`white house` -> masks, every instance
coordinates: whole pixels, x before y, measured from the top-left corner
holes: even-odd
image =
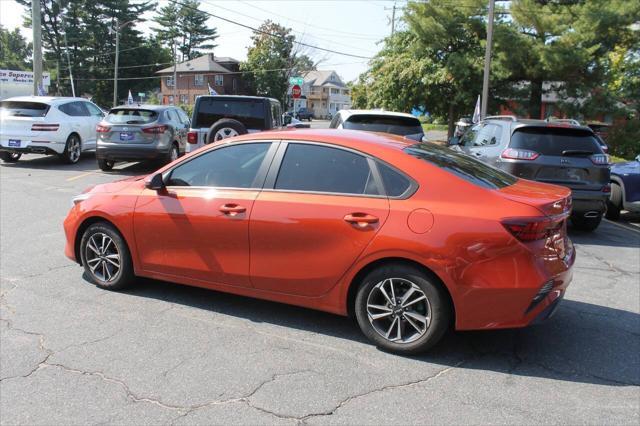
[[[351,101],[350,90],[335,71],[330,70],[328,71],[311,71],[304,75],[304,82],[303,93],[307,97],[306,107],[314,112],[315,117],[320,118],[325,118],[332,117],[338,111],[342,109],[349,109],[351,106]]]

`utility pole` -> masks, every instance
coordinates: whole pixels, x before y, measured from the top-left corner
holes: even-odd
[[[494,20],[494,16],[495,0],[489,0],[489,8],[488,23],[485,56],[484,68],[483,83],[481,105],[481,118],[485,117],[487,112],[489,85],[490,70],[492,49],[493,26]]]
[[[178,82],[177,81],[177,47],[176,42],[174,37],[173,42],[174,66],[173,69],[173,92],[172,90],[173,96],[173,105],[178,105],[177,98],[176,99],[177,93],[176,91]]]
[[[66,31],[66,27],[65,29],[64,36],[64,40],[67,59],[68,65],[69,75],[71,86],[72,92],[72,96],[75,97],[75,89],[72,72],[72,67],[71,65],[69,51],[67,42]]]
[[[391,35],[393,36],[395,32],[395,21],[396,5],[395,0],[392,9],[391,29]]]
[[[115,32],[116,39],[115,40],[115,53],[114,76],[114,82],[113,103],[113,107],[117,107],[118,97],[117,95],[118,91],[118,82],[119,44],[119,36],[120,30],[126,26],[135,22],[134,20],[128,21],[120,25],[116,19],[116,26],[109,29],[109,33]]]
[[[32,20],[33,42],[33,95],[39,95],[39,88],[42,83],[42,38],[41,29],[42,31],[41,22],[41,4],[40,0],[32,0]]]

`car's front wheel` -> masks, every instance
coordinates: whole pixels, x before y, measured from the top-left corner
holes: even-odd
[[[81,259],[86,273],[91,281],[99,287],[110,290],[121,290],[130,284],[134,277],[130,252],[125,241],[118,231],[110,224],[103,222],[98,222],[89,226],[83,234],[80,245]]]
[[[75,134],[71,134],[67,139],[64,151],[61,155],[61,157],[66,163],[70,164],[74,164],[78,162],[81,156],[81,142],[79,136]]]
[[[581,231],[591,232],[595,230],[599,225],[603,217],[602,213],[595,217],[586,217],[577,215],[571,216],[572,223],[575,228]]]
[[[1,153],[0,151],[0,158],[3,162],[8,163],[14,163],[16,162],[20,159],[22,154],[13,152],[2,151]]]
[[[354,309],[357,321],[363,333],[380,348],[396,353],[413,354],[427,351],[440,340],[450,326],[451,310],[446,296],[438,283],[418,268],[401,264],[392,264],[372,271],[363,280],[357,292]]]

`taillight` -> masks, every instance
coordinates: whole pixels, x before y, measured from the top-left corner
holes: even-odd
[[[611,185],[609,184],[606,185],[602,187],[602,192],[605,193],[611,193]]]
[[[110,131],[112,127],[98,124],[96,127],[96,132],[99,133],[106,133]]]
[[[187,133],[187,139],[188,143],[193,144],[197,144],[197,132],[191,131]]]
[[[161,134],[165,132],[168,128],[168,126],[166,125],[157,125],[159,126],[154,126],[150,127],[142,128],[142,132],[144,133],[153,134]]]
[[[565,218],[564,215],[559,217],[551,217],[509,218],[502,220],[503,226],[514,236],[521,241],[526,242],[534,241],[544,239],[553,234],[561,227]]]
[[[47,124],[41,123],[43,124],[33,124],[31,128],[31,131],[57,131],[59,128],[59,124]]]
[[[502,152],[501,157],[506,159],[525,160],[534,160],[539,157],[539,153],[529,150],[509,148]]]
[[[605,154],[595,154],[590,156],[590,159],[594,165],[608,165],[609,163],[609,156]]]

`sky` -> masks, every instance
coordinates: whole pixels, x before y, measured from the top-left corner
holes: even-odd
[[[298,40],[310,45],[359,56],[372,57],[381,47],[380,41],[389,34],[391,29],[390,22],[393,0],[201,0],[201,10],[253,27],[258,27],[260,23],[268,19],[292,29]],[[251,43],[251,30],[212,17],[208,20],[209,25],[217,28],[219,37],[215,42],[219,45],[214,50],[215,56],[228,56],[241,60],[246,59],[247,48]],[[321,61],[317,68],[336,70],[345,81],[352,81],[367,69],[367,59],[357,58],[336,53],[329,53],[305,47],[305,52],[316,61]],[[13,0],[0,0],[0,25],[11,30],[22,25],[24,8]],[[148,34],[153,24],[148,21],[137,24],[137,29]],[[31,29],[21,28],[22,33],[30,42],[32,38]],[[169,0],[160,0],[158,8],[167,5]],[[150,19],[153,14],[147,14],[143,18]]]

